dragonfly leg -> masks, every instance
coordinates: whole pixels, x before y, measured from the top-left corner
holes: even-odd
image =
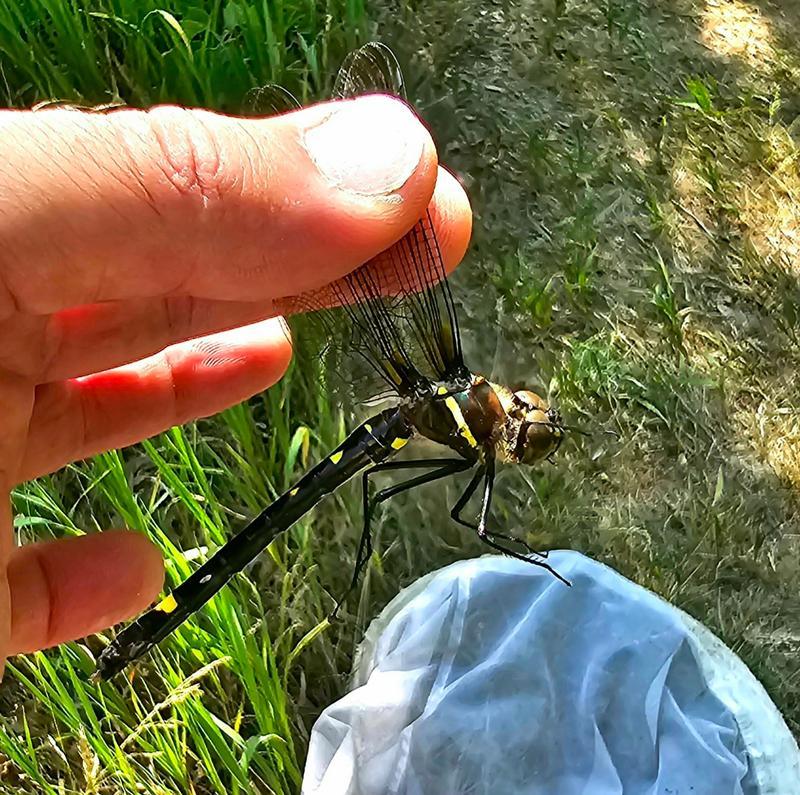
[[[477,469],[464,491],[451,510],[451,518],[459,524],[473,530],[478,531],[478,525],[462,519],[461,512],[474,493],[480,481],[484,476],[486,471],[484,465],[480,465]]]
[[[495,474],[495,460],[493,456],[487,456],[485,466],[484,492],[478,527],[478,533],[479,537],[484,538],[487,534],[486,526],[490,510],[492,497]]]
[[[554,577],[568,586],[572,585],[567,579],[560,574],[550,565],[542,560],[527,556],[521,554],[496,542],[493,535],[485,531],[483,535],[478,534],[482,541],[490,547],[505,554],[530,564],[538,566],[545,569],[551,573]]]
[[[567,585],[571,584],[553,568],[542,560],[548,556],[530,548],[523,540],[487,530],[487,524],[492,498],[495,469],[494,458],[488,457],[484,466],[478,469],[462,495],[452,509],[451,515],[454,520],[471,529],[476,530],[481,541],[496,550],[515,558],[546,569],[558,579]],[[460,513],[477,488],[481,478],[484,478],[484,495],[478,524],[470,523],[460,517]],[[530,554],[537,557],[531,557],[522,554],[499,543],[498,539],[521,544],[526,548]]]
[[[492,538],[506,541],[518,544],[525,548],[529,554],[537,556],[544,559],[548,558],[548,551],[546,550],[542,552],[532,547],[526,542],[523,539],[513,536],[491,531],[489,534]]]
[[[451,518],[458,523],[479,533],[483,540],[483,535],[489,534],[493,539],[498,539],[520,544],[532,554],[547,558],[547,553],[539,553],[522,540],[515,537],[495,532],[485,531],[485,526],[488,515],[488,507],[484,499],[484,509],[486,514],[482,519],[485,533],[481,534],[479,524],[467,521],[461,517],[461,512],[475,491],[481,479],[485,477],[489,479],[488,463],[486,467],[482,467],[478,469],[462,495],[451,510]],[[494,461],[491,465],[492,471],[491,480],[493,484]],[[491,486],[490,488],[490,500],[491,498]]]
[[[455,474],[472,466],[471,462],[458,458],[426,459],[390,462],[375,465],[362,474],[362,506],[364,522],[352,578],[347,590],[337,603],[329,619],[335,620],[344,601],[357,584],[361,573],[372,555],[371,530],[371,520],[377,505],[398,494],[424,484]],[[432,470],[398,484],[382,489],[369,499],[369,477],[375,473],[397,470],[429,468],[433,466]]]

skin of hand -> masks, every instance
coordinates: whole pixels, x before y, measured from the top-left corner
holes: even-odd
[[[95,114],[68,110],[0,111],[0,447],[0,667],[9,655],[28,652],[94,633],[140,612],[159,594],[164,568],[156,548],[139,532],[117,530],[14,547],[10,492],[15,485],[101,451],[129,445],[180,423],[218,412],[274,384],[283,374],[291,356],[291,344],[273,307],[281,299],[326,285],[367,261],[399,239],[430,206],[447,269],[461,261],[470,237],[471,212],[458,181],[438,166],[434,145],[424,127],[401,101],[376,95],[319,105],[271,119],[241,119],[174,107]]]

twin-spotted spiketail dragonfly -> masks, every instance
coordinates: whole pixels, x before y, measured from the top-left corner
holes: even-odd
[[[325,297],[304,296],[302,302],[288,309],[317,309],[320,315],[335,313],[346,322],[351,342],[392,393],[396,406],[379,412],[356,428],[342,444],[302,477],[151,610],[122,630],[98,658],[97,677],[107,679],[150,650],[194,613],[281,534],[313,508],[323,498],[360,473],[362,482],[364,522],[352,582],[353,586],[371,554],[370,520],[378,504],[402,492],[470,469],[474,474],[450,513],[455,521],[474,530],[489,547],[553,571],[543,558],[518,540],[495,531],[488,524],[496,462],[531,465],[554,456],[566,432],[559,414],[538,395],[526,389],[514,391],[470,371],[464,363],[456,313],[430,214],[426,214],[402,240],[378,257],[327,288]],[[404,98],[402,74],[390,49],[373,42],[350,54],[341,69],[334,86],[333,98],[346,98],[369,93],[385,93]],[[395,454],[416,436],[426,437],[452,453],[446,457],[394,461]],[[392,471],[418,471],[413,477],[369,495],[369,479],[374,473]],[[483,499],[477,524],[461,518],[462,511],[481,483]],[[293,104],[291,95],[277,88],[271,95],[281,101]],[[531,555],[516,551],[503,542],[521,543]],[[333,297],[339,309],[322,309]]]

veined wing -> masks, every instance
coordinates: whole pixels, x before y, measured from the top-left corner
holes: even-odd
[[[426,214],[402,240],[370,262],[345,278],[342,293],[356,309],[366,326],[376,325],[392,344],[381,351],[390,362],[397,358],[410,361],[423,375],[436,380],[458,380],[467,376],[463,361],[457,316],[430,213]],[[336,79],[333,92],[336,98],[346,98],[369,93],[385,93],[405,99],[405,88],[402,72],[395,56],[387,46],[379,42],[371,42],[351,53],[345,60]]]
[[[390,48],[379,42],[369,42],[346,57],[337,75],[332,94],[334,98],[345,98],[374,93],[390,94],[405,99],[405,87],[402,71],[396,58]]]
[[[302,108],[301,104],[290,91],[277,84],[268,84],[264,86],[255,88],[248,92],[245,98],[245,116],[273,116]]]
[[[431,381],[461,381],[469,376],[463,361],[457,317],[431,215],[428,213],[397,243],[348,275],[318,290],[278,302],[278,310],[286,314],[309,312],[332,348],[358,353],[393,391],[401,395],[414,395],[425,390]],[[344,99],[371,93],[385,93],[404,99],[404,80],[397,60],[389,47],[372,41],[348,55],[335,80],[333,98]],[[292,95],[280,88],[268,86],[253,93],[261,106],[274,113],[300,107]]]

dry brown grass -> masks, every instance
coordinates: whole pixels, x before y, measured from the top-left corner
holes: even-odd
[[[800,734],[799,612],[792,600],[800,570],[797,527],[800,514],[800,289],[797,268],[800,200],[795,119],[800,111],[793,44],[800,21],[800,9],[736,0],[708,0],[502,3],[487,14],[478,0],[426,5],[404,17],[397,2],[385,17],[407,53],[423,48],[422,60],[448,68],[418,89],[433,126],[442,136],[446,161],[465,173],[478,216],[476,254],[455,277],[465,304],[466,332],[475,361],[492,360],[498,376],[532,377],[555,386],[555,396],[573,420],[616,428],[622,438],[598,450],[584,441],[566,449],[558,468],[537,472],[528,485],[510,476],[500,494],[507,511],[539,542],[578,548],[608,563],[686,608],[735,648],[766,685],[794,730]],[[487,275],[496,293],[487,299]]]
[[[716,55],[744,59],[749,66],[759,69],[766,67],[778,58],[773,44],[770,24],[763,16],[755,5],[734,0],[708,0],[701,15],[702,25],[701,40]]]

